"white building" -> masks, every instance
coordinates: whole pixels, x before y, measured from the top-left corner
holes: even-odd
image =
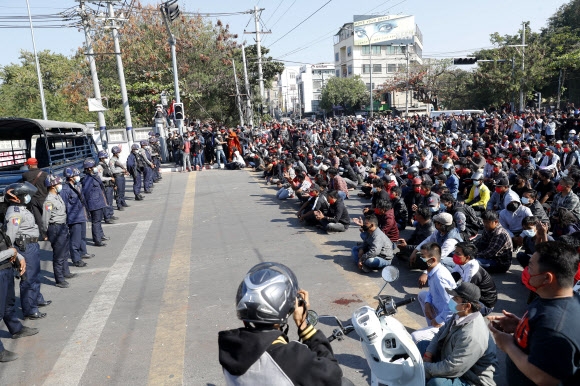
[[[289,66],[284,68],[284,70],[278,78],[278,98],[280,105],[278,106],[281,111],[282,116],[288,116],[292,114],[298,115],[300,108],[300,101],[297,80],[300,73],[300,66]]]
[[[323,112],[319,107],[322,89],[326,83],[330,78],[335,76],[335,66],[331,63],[319,63],[321,64],[309,65],[300,66],[300,73],[298,79],[298,87],[300,94],[300,98],[302,110],[302,114],[308,115],[313,114],[322,116]]]
[[[414,16],[403,15],[369,16],[354,16],[353,22],[344,24],[335,36],[334,43],[334,56],[335,76],[340,77],[352,77],[359,75],[369,88],[375,90],[387,80],[392,78],[396,75],[400,77],[406,75],[407,61],[411,64],[415,62],[422,64],[422,35],[414,20]],[[373,103],[373,112],[394,109],[404,113],[406,105],[406,92],[393,92],[385,95],[380,100]],[[423,112],[427,111],[427,106],[412,99],[412,91],[408,91],[408,112]],[[369,110],[368,102],[365,109]]]

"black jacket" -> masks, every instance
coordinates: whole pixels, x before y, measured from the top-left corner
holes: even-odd
[[[328,210],[328,214],[326,220],[333,223],[339,223],[344,224],[347,229],[350,223],[350,218],[346,207],[342,198],[339,197],[335,202],[335,203],[330,205]]]
[[[392,204],[395,216],[396,222],[400,225],[400,230],[404,230],[406,227],[408,219],[408,210],[406,205],[402,198],[397,198],[396,200],[392,200]]]
[[[334,356],[330,344],[321,331],[312,330],[316,332],[308,339],[303,340],[303,344],[289,340],[280,330],[261,330],[249,328],[242,328],[227,331],[220,331],[218,336],[219,354],[219,361],[224,370],[224,375],[232,381],[228,384],[236,384],[245,380],[250,377],[256,385],[256,375],[248,372],[251,366],[259,360],[263,355],[271,357],[284,374],[277,376],[287,376],[294,385],[341,385],[342,372]],[[269,378],[258,384],[267,384],[275,379],[267,374],[263,374]],[[312,327],[308,327],[305,331],[307,331]]]

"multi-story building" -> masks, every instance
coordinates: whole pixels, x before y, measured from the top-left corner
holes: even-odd
[[[334,43],[334,56],[335,76],[340,77],[352,77],[359,75],[369,89],[376,90],[379,86],[395,77],[405,77],[407,69],[407,63],[411,64],[415,63],[422,64],[423,39],[420,31],[414,20],[414,16],[401,15],[371,16],[363,15],[354,17],[352,22],[344,24],[335,36]],[[409,112],[423,112],[427,110],[427,106],[413,99],[411,89],[406,103],[407,92],[391,92],[384,95],[377,101],[373,102],[373,112],[395,109],[404,113],[407,105]],[[370,111],[368,102],[366,108]]]
[[[323,112],[319,106],[321,98],[321,92],[323,87],[330,78],[335,76],[335,68],[333,63],[321,63],[317,64],[300,66],[300,73],[298,79],[298,86],[302,109],[302,114],[309,115],[323,115]]]
[[[300,101],[297,80],[300,73],[300,66],[289,66],[284,68],[284,71],[278,76],[278,99],[280,104],[279,107],[282,116],[299,115],[301,102]]]

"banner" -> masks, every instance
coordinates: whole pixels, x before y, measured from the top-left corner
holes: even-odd
[[[414,16],[395,16],[383,16],[354,22],[354,45],[369,45],[369,38],[372,45],[379,44],[385,45],[385,43],[394,44],[413,44],[416,29]]]

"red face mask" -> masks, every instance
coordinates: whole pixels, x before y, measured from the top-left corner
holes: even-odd
[[[477,152],[475,152],[474,151],[473,156],[477,158],[478,156],[479,158],[479,153]]]
[[[374,212],[376,215],[381,215],[380,209],[376,208],[375,207]]]
[[[486,161],[488,165],[489,164],[493,164],[493,160],[490,159]]]
[[[544,287],[546,285],[545,284],[535,287],[529,283],[531,278],[545,274],[545,272],[533,275],[530,275],[529,271],[529,267],[525,267],[522,273],[522,283],[529,289],[534,292],[535,292],[540,288]]]
[[[502,187],[495,187],[495,192],[499,194],[502,194],[503,192],[503,191]]]
[[[454,254],[453,253],[452,259],[453,257],[453,262],[457,265],[464,265],[465,263],[466,262],[462,262],[461,258],[458,255]]]
[[[500,169],[496,167],[494,167],[493,170],[494,173],[499,173]]]
[[[533,152],[537,152],[538,149],[536,147],[532,147],[531,150]]]
[[[413,174],[408,174],[407,176],[409,180],[412,180],[414,178]]]
[[[389,195],[391,200],[395,200],[396,199],[396,195],[392,194]]]
[[[419,187],[414,187],[414,192],[417,193],[421,193],[421,188]]]
[[[569,153],[570,152],[570,148],[565,148],[562,150],[566,153]]]
[[[557,192],[562,192],[564,190],[564,186],[560,185],[559,184],[556,188]]]
[[[424,190],[426,189],[420,188],[420,193],[422,196],[426,196],[428,195],[428,191]]]
[[[552,152],[550,151],[546,151],[545,155],[549,157],[552,156]]]
[[[310,193],[309,191],[309,196],[312,197],[316,197],[316,192],[312,191]]]

